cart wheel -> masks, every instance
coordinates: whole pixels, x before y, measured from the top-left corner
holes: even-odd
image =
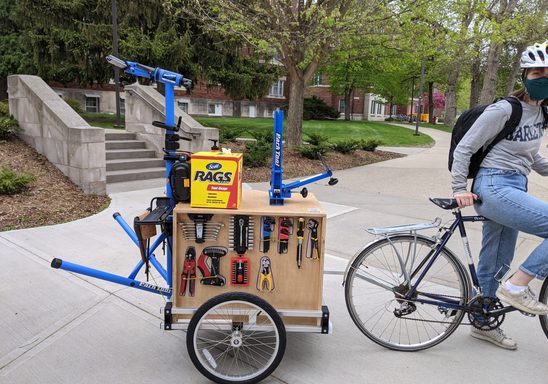
[[[188,352],[192,361],[198,370],[209,379],[222,384],[229,383],[250,384],[259,382],[271,374],[279,364],[285,351],[286,341],[286,333],[284,325],[280,317],[274,308],[261,298],[247,293],[231,292],[214,297],[199,307],[189,323],[186,340]]]

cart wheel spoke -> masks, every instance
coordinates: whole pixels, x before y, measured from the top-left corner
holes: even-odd
[[[285,327],[279,315],[270,304],[258,297],[250,294],[236,292],[223,294],[213,298],[198,308],[190,322],[187,334],[187,349],[193,363],[200,372],[210,379],[218,383],[243,383],[247,384],[256,383],[265,378],[273,372],[281,360],[285,351],[286,339]]]

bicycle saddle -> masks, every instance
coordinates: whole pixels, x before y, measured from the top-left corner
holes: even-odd
[[[455,198],[429,198],[430,201],[441,208],[446,210],[458,208],[458,205]]]

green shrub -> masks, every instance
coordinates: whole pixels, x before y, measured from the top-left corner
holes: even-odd
[[[262,143],[264,144],[271,145],[273,142],[273,135],[274,135],[272,130],[267,130],[265,131],[248,131],[248,132],[253,138],[257,140],[258,143]]]
[[[376,147],[383,144],[381,140],[375,139],[362,139],[359,144],[359,148],[365,151],[369,151],[371,152],[375,151]]]
[[[244,166],[252,167],[259,167],[266,166],[268,160],[272,154],[272,145],[264,142],[256,141],[258,142],[251,142],[246,144],[246,148],[243,160]]]
[[[360,140],[352,139],[347,139],[349,140],[345,140],[334,142],[331,146],[334,151],[345,154],[350,153],[360,148],[361,141]]]
[[[6,168],[0,168],[0,195],[12,195],[20,193],[28,187],[28,185],[36,179],[32,174],[25,173],[18,175],[10,169]]]
[[[303,145],[295,147],[296,151],[302,156],[306,158],[315,160],[320,159],[320,157],[324,155],[328,152],[329,148],[325,143],[321,145]]]
[[[239,131],[238,129],[230,128],[222,128],[220,129],[219,130],[219,141],[220,143],[229,142],[234,142],[235,140],[239,135]]]
[[[81,104],[78,100],[70,98],[65,98],[64,100],[73,110],[79,114],[83,113],[83,110]]]
[[[10,116],[9,111],[9,105],[7,101],[1,101],[0,104],[0,117],[8,117]]]
[[[312,133],[307,135],[307,141],[310,145],[317,146],[327,145],[329,143],[329,139],[328,136],[316,133]]]
[[[11,135],[15,135],[23,130],[19,127],[17,120],[12,117],[0,117],[0,140],[4,140],[8,139]]]
[[[340,114],[336,109],[328,105],[320,98],[316,96],[312,96],[311,98],[305,98],[303,108],[303,120],[315,120],[338,119]]]

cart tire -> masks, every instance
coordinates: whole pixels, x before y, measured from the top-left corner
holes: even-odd
[[[286,345],[286,334],[285,327],[279,315],[271,305],[261,298],[251,294],[238,292],[231,292],[214,297],[199,307],[189,323],[186,342],[189,355],[194,365],[204,376],[217,383],[226,384],[231,383],[248,384],[257,383],[270,375],[278,366],[284,354]]]

